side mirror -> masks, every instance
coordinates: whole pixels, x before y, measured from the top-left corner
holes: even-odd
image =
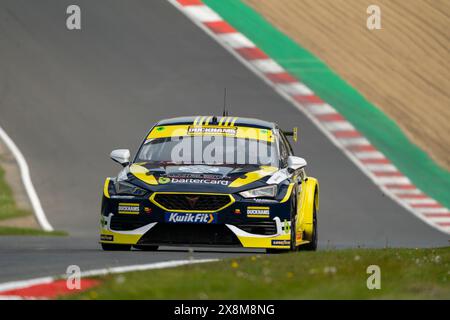
[[[128,165],[130,161],[130,151],[127,149],[116,149],[118,150],[113,150],[110,155],[110,158],[114,161],[124,166]]]
[[[288,163],[288,168],[295,171],[303,168],[306,167],[307,163],[306,160],[300,157],[293,156],[289,156],[287,161]]]

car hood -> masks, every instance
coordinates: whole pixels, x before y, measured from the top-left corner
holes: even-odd
[[[135,163],[128,166],[128,179],[134,183],[143,186],[153,191],[189,191],[206,192],[210,191],[219,192],[229,192],[233,189],[237,190],[242,189],[246,189],[263,185],[268,178],[278,171],[278,168],[270,166],[248,165],[184,165],[164,164],[142,163]]]

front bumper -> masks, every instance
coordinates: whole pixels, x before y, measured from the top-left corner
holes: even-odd
[[[216,212],[196,212],[184,210],[170,210],[153,202],[151,198],[133,199],[108,198],[103,197],[101,220],[100,242],[105,243],[138,245],[213,246],[228,246],[233,247],[289,249],[290,245],[290,201],[255,201],[234,197],[230,204]]]
[[[223,246],[253,248],[271,248],[288,249],[290,245],[290,231],[283,231],[289,228],[281,226],[283,224],[289,225],[289,222],[282,222],[278,219],[273,222],[280,225],[281,231],[267,235],[250,233],[243,230],[243,225],[219,224],[210,225],[204,224],[174,224],[153,222],[136,229],[126,231],[120,230],[114,230],[108,225],[104,225],[101,230],[100,237],[100,242],[107,243],[139,245],[171,245],[182,246],[187,245],[206,246]],[[261,229],[266,227],[264,224]]]

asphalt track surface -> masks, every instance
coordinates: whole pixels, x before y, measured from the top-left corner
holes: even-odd
[[[0,124],[20,148],[30,166],[32,178],[48,218],[55,229],[69,231],[70,237],[0,237],[0,282],[63,273],[70,264],[80,265],[83,270],[95,268],[182,259],[192,255],[199,258],[219,258],[250,254],[245,250],[200,249],[191,253],[186,249],[175,248],[156,252],[102,252],[97,242],[98,236],[100,199],[104,177],[116,175],[120,168],[107,157],[114,148],[129,148],[135,152],[144,135],[156,120],[175,116],[221,114],[223,88],[227,87],[231,115],[254,117],[274,121],[286,128],[300,127],[300,142],[294,146],[296,154],[308,159],[308,174],[318,178],[321,185],[321,206],[319,216],[320,247],[373,247],[396,246],[415,247],[448,245],[448,236],[428,226],[388,198],[298,111],[166,1],[99,1],[76,1],[82,10],[82,31],[68,31],[65,26],[66,9],[73,1],[47,0],[0,0]]]

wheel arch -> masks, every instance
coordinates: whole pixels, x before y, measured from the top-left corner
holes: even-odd
[[[320,203],[319,190],[320,192],[319,184],[317,179],[315,179],[315,188],[314,203],[316,211],[317,214],[318,212],[320,207]]]
[[[318,213],[319,207],[319,187],[318,180],[312,177],[308,177],[308,179],[302,183],[302,188],[301,193],[299,199],[299,214],[301,217],[301,222],[300,227],[304,234],[304,240],[311,240],[313,233],[313,224],[314,212]]]

